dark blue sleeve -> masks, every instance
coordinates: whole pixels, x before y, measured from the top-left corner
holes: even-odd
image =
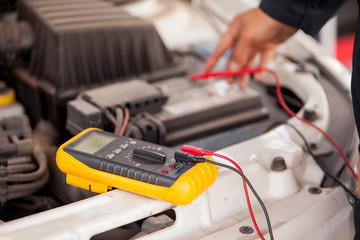
[[[355,233],[354,240],[359,240],[360,238],[360,200],[358,200],[360,199],[356,200],[354,208],[354,219]]]
[[[321,28],[336,12],[346,0],[262,0],[260,7],[266,14],[280,22],[284,23],[291,26],[301,29],[306,33],[311,35],[315,35]]]

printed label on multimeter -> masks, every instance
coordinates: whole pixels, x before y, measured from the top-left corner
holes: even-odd
[[[87,129],[65,143],[60,147],[57,153],[57,164],[62,171],[67,174],[67,183],[96,192],[105,192],[113,187],[119,188],[147,196],[164,200],[177,204],[188,204],[215,182],[217,171],[215,166],[208,163],[187,163],[177,162],[174,157],[176,150],[158,145],[139,140],[113,134],[96,129]]]

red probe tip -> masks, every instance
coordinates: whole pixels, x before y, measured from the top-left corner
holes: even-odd
[[[192,80],[207,79],[211,77],[234,77],[246,74],[250,74],[258,72],[265,71],[265,69],[259,67],[257,68],[245,68],[238,71],[233,72],[228,70],[223,71],[207,72],[200,73],[194,74],[191,75],[190,78]]]
[[[207,79],[209,76],[207,74],[203,73],[198,73],[200,74],[194,74],[190,75],[190,79],[193,80]]]
[[[183,145],[181,150],[184,152],[194,155],[198,156],[209,155],[213,155],[213,152],[209,151],[196,147],[188,145]]]

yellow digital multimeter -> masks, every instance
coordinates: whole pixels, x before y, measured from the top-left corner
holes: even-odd
[[[150,197],[167,201],[179,205],[189,204],[215,182],[217,174],[217,169],[215,165],[206,162],[196,163],[177,162],[174,157],[174,153],[178,150],[123,136],[120,136],[97,129],[90,128],[83,131],[62,145],[58,149],[56,158],[57,164],[60,170],[67,174],[66,180],[68,184],[100,193],[106,192],[114,187]]]

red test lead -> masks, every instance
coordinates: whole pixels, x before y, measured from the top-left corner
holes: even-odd
[[[239,165],[231,159],[225,156],[211,151],[205,150],[201,148],[188,145],[183,145],[181,150],[184,152],[197,156],[215,156],[226,160],[233,164],[242,174],[243,172]],[[249,213],[250,215],[255,228],[259,236],[262,240],[265,240],[257,224],[255,217],[253,213],[252,207],[250,202],[250,198],[248,192],[246,181],[243,178],[243,183],[246,200],[248,207]]]
[[[282,96],[281,91],[281,86],[279,77],[275,71],[265,68],[245,68],[235,72],[227,71],[207,72],[196,74],[190,76],[191,80],[206,79],[212,77],[232,77],[259,72],[267,72],[273,75],[276,81],[276,93],[279,103],[284,110],[288,114],[293,117],[306,124],[314,128],[321,133],[324,137],[328,139],[337,150],[343,160],[345,165],[350,171],[355,178],[358,179],[357,175],[349,164],[344,154],[341,149],[335,141],[335,140],[330,137],[326,132],[310,122],[300,117],[293,112],[286,104]]]
[[[192,81],[193,80],[207,79],[211,77],[233,77],[242,75],[246,74],[250,74],[258,72],[265,71],[265,69],[261,68],[246,68],[241,70],[233,72],[229,71],[223,71],[209,72],[205,72],[196,74],[192,74],[190,77]]]

